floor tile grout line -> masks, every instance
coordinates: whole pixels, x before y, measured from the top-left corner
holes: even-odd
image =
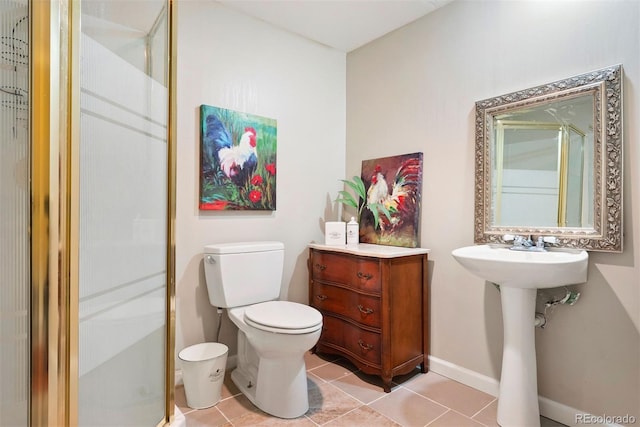
[[[406,387],[404,387],[406,390],[429,401],[431,402],[447,409],[450,410],[451,408],[442,403],[439,402],[430,398],[419,393],[418,392]]]
[[[369,404],[365,404],[363,403],[362,405],[352,409],[341,415],[329,421],[322,425],[325,425],[340,419],[348,414],[353,412],[364,407],[368,408],[372,411],[386,419],[396,424],[400,425],[402,425],[390,417],[379,411],[374,408],[370,407]]]
[[[320,425],[325,425],[340,419],[348,414],[353,412],[360,408],[364,407],[362,406],[368,406],[365,404],[363,404],[346,412],[345,413],[338,416],[337,417],[330,420],[329,420],[323,424]]]
[[[336,390],[337,390],[342,393],[355,400],[363,405],[365,405],[365,403],[361,401],[351,394],[344,390],[343,390],[332,382],[333,381],[326,381],[326,384],[330,385]]]
[[[313,379],[317,379],[319,381],[323,383],[327,383],[329,382],[316,374],[315,373],[307,372],[307,379],[309,379],[309,374],[311,374]]]
[[[471,416],[472,420],[473,418],[473,417],[477,416],[477,415],[488,407],[496,401],[497,401],[497,398],[493,397],[495,398],[492,400],[483,407]]]
[[[318,426],[318,427],[322,425],[320,424],[319,424],[312,419],[307,415],[305,413],[304,418],[310,421],[314,426]]]
[[[225,420],[233,426],[235,425],[230,418],[225,415],[223,411],[221,411],[216,405],[216,410],[220,413]]]
[[[325,366],[329,365],[332,362],[328,362],[328,361],[324,363],[313,367],[312,368],[308,368],[307,367],[306,372],[312,372],[312,371]]]
[[[382,395],[376,398],[367,404],[368,405],[370,405],[380,400],[385,398],[398,390],[402,389],[406,389],[406,388],[400,385],[397,388],[393,389],[389,392]]]
[[[452,411],[452,409],[451,408],[447,408],[447,411],[444,412],[423,426],[424,427],[426,427],[432,424],[445,415]]]
[[[464,414],[454,409],[450,408],[451,411],[471,420],[483,426],[488,427],[487,425],[477,420],[473,419],[473,416],[477,415],[478,413],[482,411],[482,409],[476,413],[472,416],[471,417]]]

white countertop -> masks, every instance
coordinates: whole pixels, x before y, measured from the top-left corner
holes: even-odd
[[[364,256],[371,256],[381,258],[390,258],[423,254],[428,254],[431,249],[423,248],[413,248],[390,246],[363,243],[359,243],[357,246],[337,245],[330,245],[314,243],[310,243],[308,246],[315,249],[332,251]]]

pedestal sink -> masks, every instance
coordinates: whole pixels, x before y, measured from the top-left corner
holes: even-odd
[[[534,319],[537,289],[554,287],[587,282],[588,252],[581,250],[515,251],[503,246],[485,245],[475,245],[452,250],[453,257],[470,272],[487,281],[500,285],[501,300],[503,314],[504,344],[497,419],[499,425],[503,427],[540,426],[537,386]]]

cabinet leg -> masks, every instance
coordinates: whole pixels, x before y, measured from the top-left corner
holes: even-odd
[[[383,378],[383,388],[384,392],[389,393],[391,392],[391,378],[387,379],[388,378]]]
[[[419,365],[420,367],[421,374],[422,373],[427,373],[428,371],[427,363],[428,362],[424,361]]]

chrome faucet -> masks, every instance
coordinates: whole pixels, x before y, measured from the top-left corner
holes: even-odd
[[[533,246],[533,241],[532,241],[530,236],[524,237],[526,236],[520,236],[518,235],[514,237],[514,247],[518,247],[529,248]]]
[[[513,244],[510,248],[511,250],[524,251],[534,251],[539,252],[547,250],[545,243],[553,244],[557,243],[557,238],[552,236],[538,236],[536,243],[534,244],[530,236],[510,235],[508,234],[503,236],[503,241],[508,242],[513,240]]]

